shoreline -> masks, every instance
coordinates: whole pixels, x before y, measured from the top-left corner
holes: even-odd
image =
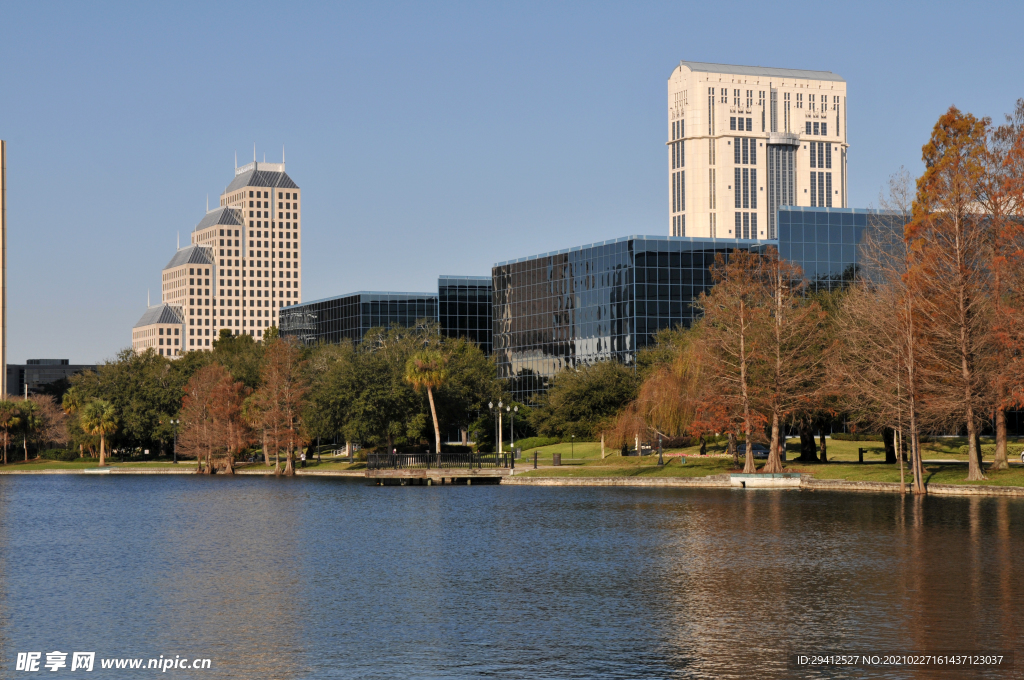
[[[500,484],[522,486],[609,487],[664,488],[738,488],[727,473],[700,477],[541,477],[514,475],[502,478]],[[860,493],[877,493],[900,494],[899,483],[818,479],[803,475],[798,486],[792,485],[789,490],[812,491],[836,491]],[[148,469],[108,467],[103,468],[30,470],[0,470],[1,475],[197,475],[193,469]],[[1024,497],[1024,487],[979,485],[928,484],[928,494],[942,496],[967,496]],[[339,477],[368,479],[363,470],[305,471],[298,469],[294,477]],[[274,476],[273,468],[236,470],[234,476]],[[904,493],[911,495],[909,483]]]
[[[680,478],[580,477],[535,477],[515,476],[502,480],[502,484],[544,486],[617,486],[671,488],[737,488],[730,479],[730,475],[723,474],[704,477]],[[879,493],[900,494],[900,484],[895,482],[882,482],[817,479],[804,476],[801,480],[799,486],[793,485],[789,490],[812,491],[837,491],[863,493]],[[927,484],[928,495],[955,496],[979,496],[1024,497],[1024,487],[942,484]],[[906,484],[904,493],[911,496],[911,485]]]

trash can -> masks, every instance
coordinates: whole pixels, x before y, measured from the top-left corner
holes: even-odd
[[[553,453],[552,456],[552,464],[555,466],[560,466],[561,464],[561,454],[559,453]]]

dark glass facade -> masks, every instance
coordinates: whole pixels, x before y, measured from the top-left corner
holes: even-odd
[[[903,224],[899,216],[874,210],[797,207],[785,207],[778,210],[778,248],[781,257],[800,266],[812,289],[825,290],[840,288],[849,284],[859,275],[867,274],[862,249],[866,235],[875,232],[888,243],[894,234],[901,241]]]
[[[516,398],[526,399],[545,388],[548,379],[564,368],[608,359],[634,365],[637,351],[653,342],[653,336],[659,329],[690,325],[696,314],[692,303],[712,285],[710,270],[717,254],[739,249],[760,250],[774,245],[782,256],[802,266],[813,287],[829,289],[847,284],[862,265],[858,247],[871,226],[892,229],[901,226],[894,217],[869,210],[783,207],[777,213],[778,239],[757,241],[655,236],[633,236],[498,264],[493,267],[494,294],[493,325],[499,377],[509,380]]]
[[[360,342],[368,330],[375,327],[389,327],[393,324],[410,327],[423,318],[437,320],[438,296],[434,293],[358,292],[352,294],[308,302],[280,309],[280,332],[282,336],[298,338],[303,344],[337,343],[344,339]]]
[[[492,350],[492,307],[493,289],[491,277],[441,276],[438,280],[438,319],[442,334],[448,337],[464,337],[476,343],[488,356]]]
[[[717,255],[738,248],[762,248],[766,242],[658,236],[633,236],[498,264],[493,268],[494,292],[494,350],[497,355],[499,377],[511,380],[516,398],[525,398],[546,388],[547,379],[565,368],[603,360],[614,360],[633,365],[638,350],[652,342],[653,335],[660,329],[690,324],[694,315],[693,300],[712,285],[709,269]]]

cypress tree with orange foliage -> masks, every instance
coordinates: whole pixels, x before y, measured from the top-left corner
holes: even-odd
[[[294,453],[296,445],[301,445],[299,420],[308,388],[298,350],[293,341],[289,339],[273,338],[266,347],[261,375],[261,384],[254,397],[261,420],[260,426],[266,433],[265,440],[275,452],[275,472],[280,474],[279,451],[284,447],[286,455],[285,475],[294,475]]]
[[[726,258],[719,254],[711,270],[715,285],[709,293],[702,293],[696,304],[703,312],[703,347],[704,369],[708,382],[708,398],[715,404],[705,411],[725,410],[731,430],[742,429],[747,442],[743,473],[756,473],[752,447],[755,432],[761,433],[765,420],[764,415],[756,410],[754,389],[759,379],[763,381],[766,338],[766,314],[761,257],[757,253],[735,250]]]
[[[905,232],[910,257],[909,282],[921,306],[925,347],[927,408],[945,417],[948,429],[966,428],[969,450],[969,480],[985,480],[979,441],[980,424],[993,405],[991,385],[995,370],[995,340],[991,330],[992,296],[991,255],[993,243],[990,221],[983,219],[978,190],[984,173],[989,122],[951,107],[938,121],[922,154],[926,169],[918,182],[912,217]]]
[[[984,158],[985,168],[979,187],[979,201],[993,230],[992,264],[992,300],[994,305],[992,327],[995,341],[996,361],[994,379],[996,451],[991,469],[1008,469],[1006,410],[1024,405],[1024,373],[1020,358],[1024,353],[1024,100],[1018,100],[1014,113],[1007,116],[1005,124],[992,131]]]

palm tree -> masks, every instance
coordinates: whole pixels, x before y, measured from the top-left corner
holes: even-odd
[[[78,412],[82,405],[81,397],[76,387],[70,387],[64,394],[62,400],[62,407],[65,413],[72,415]]]
[[[8,448],[11,431],[19,426],[19,421],[18,416],[19,412],[17,406],[14,402],[4,400],[0,402],[0,430],[2,430],[4,445],[3,464],[8,464]]]
[[[81,410],[82,400],[80,393],[76,387],[70,387],[63,396],[62,401],[62,407],[65,413],[71,416],[75,416]],[[80,457],[84,457],[84,445],[80,443]]]
[[[38,406],[34,402],[27,400],[15,403],[18,410],[17,425],[19,431],[23,437],[24,461],[28,462],[27,440],[30,435],[34,433],[40,428],[41,422]]]
[[[447,380],[447,357],[439,351],[430,349],[424,349],[411,357],[407,363],[405,373],[405,380],[418,389],[425,388],[427,392],[435,433],[435,440],[437,459],[440,464],[440,436],[439,425],[433,395],[433,390],[438,388]]]
[[[100,399],[94,399],[85,404],[81,409],[81,424],[84,431],[88,434],[100,437],[100,445],[99,466],[105,466],[105,436],[115,433],[119,427],[115,410],[111,403]]]

